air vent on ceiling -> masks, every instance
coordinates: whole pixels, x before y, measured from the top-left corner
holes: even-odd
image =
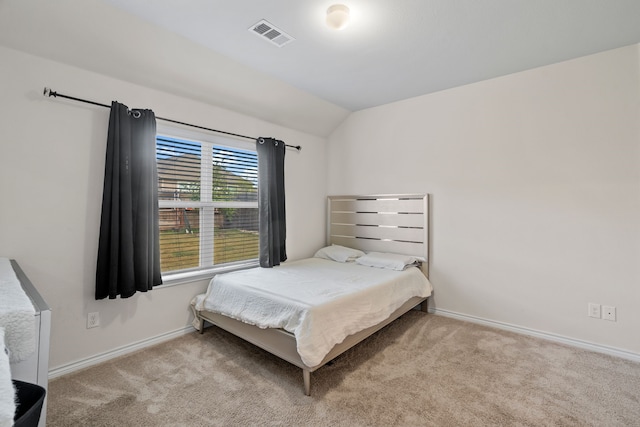
[[[248,30],[253,33],[267,41],[272,43],[279,47],[281,47],[295,40],[294,38],[265,20],[262,20],[250,27]]]

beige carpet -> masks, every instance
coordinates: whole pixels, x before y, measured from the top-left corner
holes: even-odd
[[[303,395],[302,375],[299,369],[217,328],[208,328],[204,334],[193,333],[174,340],[52,381],[49,390],[48,426],[460,426],[640,426],[640,364],[629,361],[443,317],[412,311],[312,375],[312,397]]]

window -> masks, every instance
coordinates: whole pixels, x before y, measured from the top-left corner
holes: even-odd
[[[163,135],[160,131],[156,139],[156,154],[158,173],[159,214],[161,265],[163,276],[176,276],[189,277],[212,271],[220,267],[231,267],[256,262],[258,255],[257,155],[255,149],[241,148],[238,143],[217,137],[197,138],[199,134],[186,138]]]

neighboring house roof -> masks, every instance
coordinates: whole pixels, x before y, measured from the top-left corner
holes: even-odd
[[[170,188],[172,190],[176,188],[179,183],[200,183],[200,166],[201,158],[197,155],[186,153],[157,160],[158,177],[165,191]],[[247,200],[254,198],[257,193],[257,188],[254,182],[230,171],[226,168],[214,163],[213,168],[214,185],[218,185],[229,189],[233,189],[234,199],[236,200],[240,199]]]
[[[166,158],[157,160],[158,177],[162,180],[189,181],[200,181],[200,157],[192,154],[182,154],[184,155],[173,156]]]

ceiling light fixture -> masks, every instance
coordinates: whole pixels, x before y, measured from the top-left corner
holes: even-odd
[[[350,17],[350,13],[349,9],[346,5],[340,4],[331,5],[327,10],[326,22],[327,26],[333,29],[340,30],[344,29],[348,25]]]

